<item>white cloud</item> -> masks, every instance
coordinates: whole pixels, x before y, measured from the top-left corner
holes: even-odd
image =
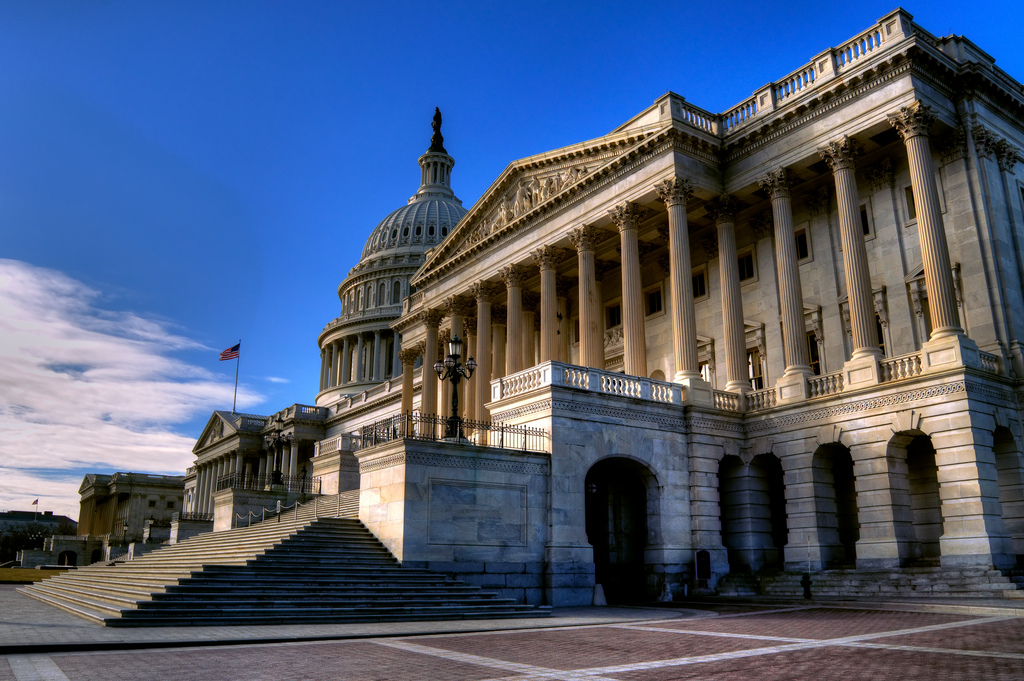
[[[33,499],[40,497],[40,508],[77,518],[81,470],[90,468],[153,473],[183,473],[192,460],[193,437],[175,432],[176,425],[231,402],[233,383],[202,368],[168,355],[171,351],[204,347],[191,339],[172,333],[166,324],[129,312],[117,312],[95,308],[98,292],[64,274],[17,261],[0,259],[0,428],[5,435],[0,440],[0,508],[26,510]],[[261,395],[239,388],[238,404],[249,406],[260,403]]]
[[[289,383],[289,379],[281,377],[268,376],[264,378],[269,382],[277,384],[282,384]]]

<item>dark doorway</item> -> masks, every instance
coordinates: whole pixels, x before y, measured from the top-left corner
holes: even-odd
[[[643,601],[647,598],[644,554],[648,539],[647,522],[647,487],[644,479],[651,474],[641,464],[627,459],[615,458],[597,462],[586,475],[586,528],[588,539],[594,549],[595,581],[603,587],[608,604]]]
[[[916,561],[926,564],[938,564],[940,556],[940,545],[939,540],[943,531],[943,522],[935,456],[935,451],[930,438],[924,435],[920,435],[913,438],[906,449],[909,489],[916,550],[914,552]]]
[[[856,543],[859,539],[859,525],[853,461],[848,449],[841,444],[822,445],[815,451],[812,462],[815,490],[816,522],[819,542],[826,568],[854,567],[856,560]]]
[[[73,567],[77,565],[77,552],[68,550],[60,553],[58,557],[58,565]]]

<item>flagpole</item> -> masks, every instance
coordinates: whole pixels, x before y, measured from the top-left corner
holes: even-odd
[[[236,414],[236,408],[237,388],[238,378],[240,359],[240,351],[236,357],[236,371],[234,391],[233,399],[232,414]],[[239,340],[239,347],[240,345],[240,338]]]

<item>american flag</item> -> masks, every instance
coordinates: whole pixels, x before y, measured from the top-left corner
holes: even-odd
[[[221,352],[219,357],[220,361],[230,360],[239,358],[240,343],[239,343]]]

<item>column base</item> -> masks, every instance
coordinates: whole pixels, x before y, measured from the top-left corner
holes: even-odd
[[[853,359],[846,362],[842,368],[844,384],[844,389],[864,387],[880,384],[881,380],[881,375],[879,361],[880,357],[876,353]]]
[[[684,392],[684,402],[692,405],[699,406],[711,407],[714,403],[712,386],[701,378],[678,373],[674,382],[683,386]]]
[[[961,366],[981,369],[979,349],[976,343],[965,335],[958,334],[929,340],[923,344],[921,356],[922,364],[922,372],[940,371]]]
[[[776,381],[776,388],[778,404],[787,404],[806,400],[809,395],[808,375],[812,375],[809,366],[805,372],[798,370],[791,373],[785,374]]]

